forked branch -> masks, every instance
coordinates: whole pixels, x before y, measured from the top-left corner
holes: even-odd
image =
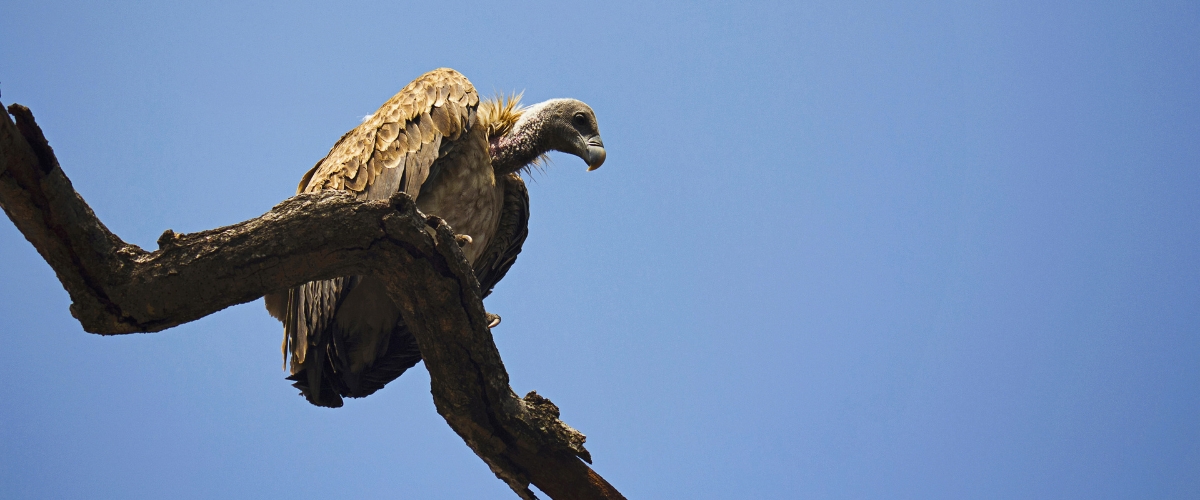
[[[302,195],[284,201],[263,216],[230,226],[189,234],[176,234],[168,229],[159,239],[159,250],[150,252],[121,240],[103,225],[71,185],[27,107],[12,104],[0,122],[0,206],[53,269],[72,299],[71,312],[87,332],[109,335],[163,330],[304,282],[355,274],[371,274],[382,278],[419,345],[431,379],[431,390],[438,411],[481,459],[522,498],[533,498],[530,482],[554,499],[617,499],[623,496],[579,459],[591,461],[583,446],[584,436],[559,420],[558,408],[534,392],[519,399],[509,386],[509,379],[489,331],[477,281],[445,221],[419,213],[410,197],[399,193],[388,201],[360,202],[338,192]]]

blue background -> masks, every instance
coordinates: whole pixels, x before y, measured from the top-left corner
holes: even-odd
[[[597,470],[631,498],[1199,498],[1200,480],[1200,2],[645,3],[422,3],[113,5],[4,1],[0,6],[0,86],[3,102],[30,105],[77,189],[115,233],[148,249],[165,228],[188,233],[256,217],[292,193],[297,180],[342,134],[417,75],[444,65],[464,72],[483,94],[525,89],[526,102],[573,96],[594,106],[609,155],[603,169],[588,173],[577,158],[558,154],[546,172],[531,175],[532,232],[516,265],[486,304],[505,319],[494,333],[518,394],[535,389],[561,406],[564,420],[587,434]],[[68,313],[68,296],[33,249],[6,220],[0,228],[0,498],[514,498],[436,414],[420,366],[375,395],[334,411],[309,406],[282,377],[279,326],[256,301],[159,334],[105,338],[84,333]]]

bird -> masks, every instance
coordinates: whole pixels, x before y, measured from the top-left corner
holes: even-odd
[[[591,172],[605,163],[606,153],[592,107],[576,99],[552,99],[526,107],[520,104],[521,95],[497,96],[482,101],[469,79],[451,68],[438,68],[415,79],[337,141],[328,154],[303,175],[296,193],[344,190],[360,200],[386,200],[398,191],[410,195],[422,213],[440,217],[450,225],[486,297],[514,263],[528,234],[529,196],[520,174],[545,161],[548,151],[564,152],[582,158]],[[264,297],[267,311],[284,325],[283,353],[289,381],[315,406],[342,407],[344,397],[365,397],[382,388],[421,360],[420,350],[380,279],[367,274],[308,282]],[[500,317],[489,314],[493,327]]]

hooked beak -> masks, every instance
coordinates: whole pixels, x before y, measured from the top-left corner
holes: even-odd
[[[604,163],[606,157],[606,152],[599,136],[597,135],[587,141],[587,158],[585,159],[588,165],[588,172],[597,169]]]

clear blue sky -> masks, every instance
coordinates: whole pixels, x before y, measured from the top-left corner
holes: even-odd
[[[297,180],[342,134],[418,74],[443,65],[463,71],[482,92],[525,90],[528,102],[574,96],[593,105],[610,156],[598,172],[567,155],[533,178],[531,235],[518,262],[486,304],[505,319],[494,333],[518,394],[535,389],[562,406],[564,420],[587,434],[596,469],[631,498],[1199,498],[1200,475],[1200,4],[1193,2],[938,2],[884,4],[858,2],[653,4],[612,2],[517,4],[349,2],[346,6],[97,4],[5,0],[0,6],[0,100],[31,106],[75,186],[112,230],[149,249],[162,230],[195,231],[256,217],[292,193]],[[279,326],[255,301],[163,333],[105,338],[84,333],[68,313],[68,298],[45,263],[7,221],[0,221],[0,498],[514,498],[434,411],[422,367],[374,395],[333,411],[310,406],[282,379]]]

